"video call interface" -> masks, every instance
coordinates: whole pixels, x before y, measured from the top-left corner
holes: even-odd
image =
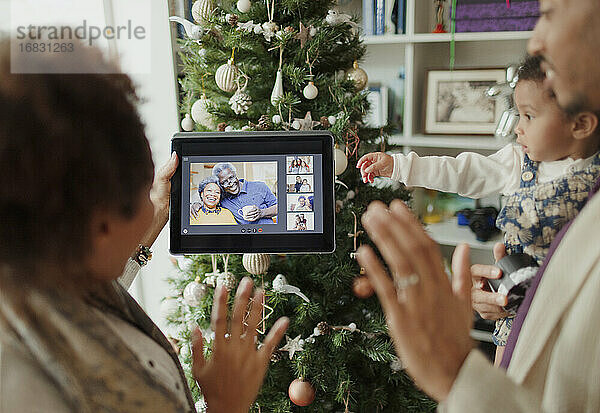
[[[231,234],[258,234],[267,233],[274,234],[311,232],[316,233],[323,233],[323,221],[322,154],[291,154],[289,155],[195,156],[182,157],[182,208],[181,231],[182,235]]]

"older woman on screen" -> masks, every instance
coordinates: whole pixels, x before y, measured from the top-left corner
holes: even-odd
[[[221,202],[223,191],[219,183],[218,178],[210,176],[199,183],[198,190],[201,202],[199,210],[196,215],[190,214],[190,225],[237,225],[234,215],[228,209],[221,207]]]

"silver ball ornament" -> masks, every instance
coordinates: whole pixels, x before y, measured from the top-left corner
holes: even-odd
[[[217,70],[215,74],[215,80],[218,87],[222,90],[226,92],[232,92],[236,90],[237,86],[236,81],[239,74],[239,70],[232,59],[229,59],[227,63],[220,66]]]
[[[185,288],[183,292],[183,298],[186,303],[190,306],[195,307],[200,305],[202,300],[208,293],[208,288],[205,284],[192,281]]]
[[[235,288],[236,284],[236,279],[234,275],[230,272],[221,272],[217,278],[217,282],[216,283],[217,287],[219,286],[223,286],[229,291],[233,290]]]
[[[363,90],[367,86],[368,80],[368,75],[364,70],[359,67],[358,62],[354,61],[353,68],[347,71],[346,75],[347,79],[353,82],[357,91]]]

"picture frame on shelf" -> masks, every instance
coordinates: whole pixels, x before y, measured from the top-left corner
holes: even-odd
[[[484,135],[493,135],[497,124],[504,109],[503,102],[489,99],[484,92],[490,87],[505,80],[505,68],[487,68],[485,69],[428,70],[426,75],[425,112],[425,122],[424,133],[429,134]]]

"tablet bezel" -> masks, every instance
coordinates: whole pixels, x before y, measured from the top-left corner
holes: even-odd
[[[185,156],[206,155],[220,156],[233,155],[265,155],[264,144],[269,145],[268,155],[289,155],[295,153],[305,154],[303,151],[293,151],[294,146],[305,149],[309,143],[319,144],[321,151],[307,152],[306,155],[322,153],[323,179],[323,233],[313,233],[257,234],[251,233],[239,234],[181,235],[182,168],[180,163],[171,181],[170,230],[170,254],[250,253],[303,253],[331,253],[335,251],[335,216],[333,136],[329,131],[306,131],[290,132],[268,131],[265,132],[185,132],[175,134],[172,139],[172,151],[176,152],[180,160]],[[224,153],[210,147],[211,144],[236,148],[235,153]],[[277,200],[281,200],[280,193]]]

